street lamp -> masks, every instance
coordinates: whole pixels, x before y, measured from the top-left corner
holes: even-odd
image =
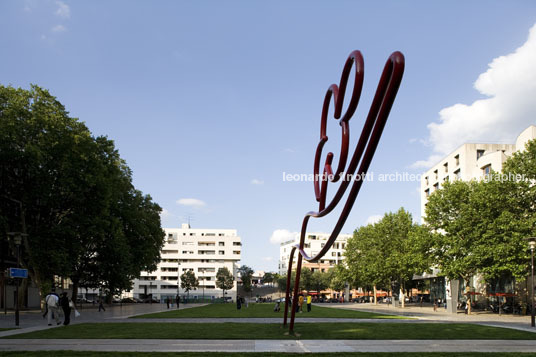
[[[153,299],[152,284],[152,280],[150,280],[150,303],[152,306]],[[152,278],[153,277],[149,278],[152,279]]]
[[[27,235],[19,232],[9,232],[8,235],[12,236],[16,247],[17,268],[20,268],[20,246],[22,242],[22,237]],[[19,320],[20,322],[19,315],[19,284],[20,282],[18,278],[15,281],[16,291],[15,296],[16,294],[15,303],[15,322],[16,326],[19,326]]]
[[[534,295],[534,251],[536,247],[536,237],[527,237],[529,238],[524,238],[529,241],[529,246],[531,250],[531,296],[530,294],[531,302],[531,327],[535,327],[535,316]]]

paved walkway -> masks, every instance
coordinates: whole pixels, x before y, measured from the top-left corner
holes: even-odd
[[[261,352],[536,352],[536,341],[489,340],[191,340],[89,339],[0,339],[0,350],[66,350],[89,351],[142,351],[149,352],[184,351]],[[406,316],[416,318],[411,320],[389,319],[348,319],[326,318],[296,318],[297,323],[339,322],[408,323],[470,323],[517,329],[536,333],[536,329],[530,327],[530,316],[501,315],[486,313],[476,313],[472,315],[458,314],[450,314],[440,308],[436,313],[431,307],[422,307],[410,306],[403,309],[385,305],[361,304],[347,304],[322,304],[318,306],[367,311]],[[73,324],[88,322],[169,323],[223,323],[227,322],[244,323],[282,323],[282,318],[233,318],[215,319],[211,318],[197,319],[127,319],[135,315],[168,310],[165,304],[133,304],[107,308],[106,312],[99,312],[95,309],[82,309],[80,318],[71,319]],[[21,329],[0,332],[0,337],[52,328],[47,325],[40,312],[22,312],[21,317]],[[0,316],[0,327],[14,327],[14,317],[12,313]],[[180,309],[195,307],[202,304],[181,304]]]
[[[89,351],[166,352],[195,352],[299,352],[303,353],[336,352],[532,352],[536,351],[536,341],[520,340],[516,341],[490,340],[172,340],[150,339],[146,340],[134,339],[119,339],[109,340],[95,339],[87,340],[67,339],[31,340],[0,339],[0,350],[19,351],[60,350]]]

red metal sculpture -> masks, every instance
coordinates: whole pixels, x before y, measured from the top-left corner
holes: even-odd
[[[376,93],[355,150],[347,168],[346,166],[349,150],[349,121],[354,114],[360,98],[364,76],[364,61],[360,51],[353,51],[349,56],[344,66],[339,86],[332,84],[328,89],[324,100],[321,119],[320,141],[316,151],[314,166],[315,179],[314,184],[315,197],[319,204],[319,210],[308,212],[303,219],[299,244],[292,247],[288,267],[284,320],[284,325],[287,324],[292,265],[295,250],[299,251],[294,288],[289,331],[293,331],[296,308],[298,300],[299,286],[302,263],[303,258],[309,262],[315,262],[322,258],[331,247],[342,229],[355,201],[376,149],[403,76],[405,60],[401,52],[394,52],[388,59],[379,82]],[[308,222],[311,217],[320,218],[325,216],[332,212],[344,195],[350,183],[353,183],[344,207],[336,224],[327,242],[318,254],[310,258],[303,249]],[[332,164],[334,155],[331,151],[327,154],[322,173],[320,173],[321,158],[324,145],[328,140],[326,133],[328,112],[332,97],[334,104],[334,118],[339,120],[342,131],[342,141],[339,161],[335,172],[333,172]],[[351,98],[346,112],[342,116],[342,109],[349,76],[355,64],[355,79]],[[326,202],[328,182],[336,182],[341,180],[340,186],[327,206]]]

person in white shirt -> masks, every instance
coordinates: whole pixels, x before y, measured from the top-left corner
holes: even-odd
[[[56,294],[54,289],[52,289],[51,293],[47,294],[45,298],[45,303],[47,306],[48,312],[47,316],[48,326],[52,326],[52,318],[53,316],[58,326],[61,322],[59,308],[59,296]]]

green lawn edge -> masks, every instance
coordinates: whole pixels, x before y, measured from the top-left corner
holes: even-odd
[[[281,306],[281,312],[273,312],[274,304],[268,303],[260,303],[258,304],[250,304],[247,309],[244,305],[239,311],[234,304],[211,304],[184,309],[159,312],[133,316],[130,318],[279,318],[283,319],[283,313],[284,306]],[[369,312],[339,308],[324,307],[314,305],[311,312],[300,312],[296,313],[296,317],[301,318],[343,318],[366,319],[412,319],[404,316],[373,312]]]
[[[286,339],[321,340],[350,340],[354,339],[365,340],[454,340],[458,339],[481,340],[536,340],[536,333],[505,328],[463,323],[346,323],[342,322],[334,323],[297,323],[294,330],[295,334],[288,334],[288,329],[280,324],[222,323],[194,323],[190,324],[166,322],[167,323],[87,323],[65,326],[4,337],[11,339],[237,339],[282,340]]]

